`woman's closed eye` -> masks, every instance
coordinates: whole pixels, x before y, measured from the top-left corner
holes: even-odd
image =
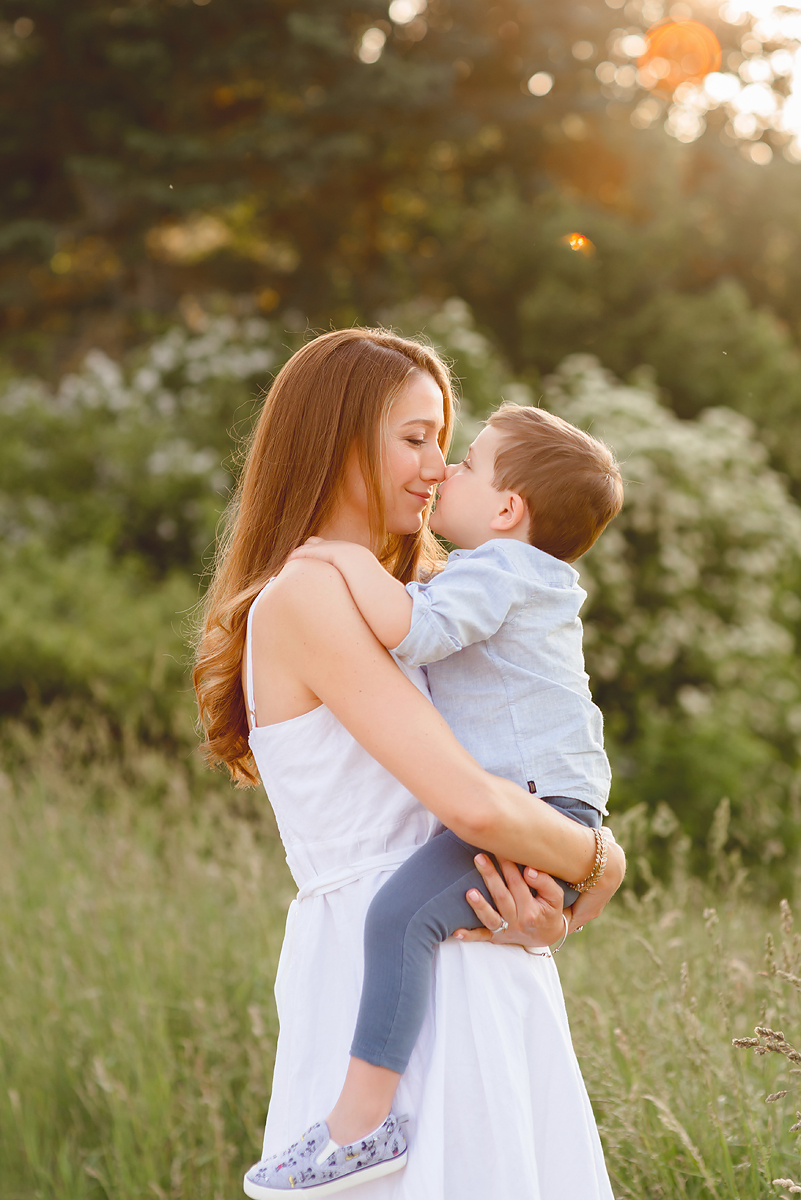
[[[427,439],[423,438],[418,438],[408,437],[406,439],[407,443],[417,447],[420,447],[426,444]]]

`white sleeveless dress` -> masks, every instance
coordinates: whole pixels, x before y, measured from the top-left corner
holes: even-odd
[[[395,1099],[394,1111],[408,1114],[409,1165],[400,1173],[362,1185],[353,1195],[365,1200],[613,1200],[596,1125],[572,1045],[559,978],[552,957],[528,955],[522,947],[459,943],[451,939],[439,947],[426,1021]],[[280,1153],[330,1110],[343,1083],[359,1000],[363,965],[362,933],[366,911],[376,891],[403,860],[441,828],[433,816],[359,745],[325,706],[273,726],[255,726],[250,625],[258,596],[249,613],[246,648],[247,699],[253,725],[249,743],[275,814],[290,870],[300,891],[290,907],[275,987],[280,1028],[263,1156]],[[427,696],[425,675],[413,671],[412,680]]]

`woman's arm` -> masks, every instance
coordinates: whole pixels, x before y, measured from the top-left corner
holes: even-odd
[[[449,828],[459,836],[506,859],[526,863],[572,881],[583,879],[591,870],[596,850],[593,834],[510,782],[486,773],[458,742],[442,717],[399,670],[362,619],[340,573],[328,564],[306,560],[287,565],[254,613],[254,659],[263,669],[256,671],[256,706],[259,711],[259,683],[267,694],[276,670],[284,681],[291,678],[330,709],[359,743]],[[612,855],[608,883],[622,880],[622,869]]]

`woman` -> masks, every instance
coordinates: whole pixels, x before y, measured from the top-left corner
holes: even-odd
[[[572,1049],[558,978],[551,957],[527,955],[522,947],[547,945],[561,934],[560,892],[541,879],[535,899],[512,861],[523,861],[567,879],[583,879],[592,867],[595,837],[509,782],[487,774],[464,750],[428,701],[422,672],[409,680],[372,636],[335,568],[307,560],[284,565],[292,550],[311,535],[365,544],[403,582],[435,567],[439,554],[424,520],[441,479],[454,409],[448,372],[432,350],[381,331],[353,329],[321,336],[298,352],[278,374],[254,434],[230,526],[209,595],[194,679],[211,760],[225,763],[239,782],[265,784],[300,893],[290,910],[276,984],[280,1031],[263,1154],[278,1153],[331,1106],[345,1076],[361,981],[363,920],[370,900],[392,870],[443,823],[468,842],[484,846],[502,860],[506,881],[486,862],[483,872],[498,912],[480,898],[470,902],[486,928],[440,948],[428,1019],[398,1093],[396,1108],[409,1110],[410,1161],[404,1172],[362,1186],[360,1200],[559,1200],[570,1194],[589,1200],[611,1198],[594,1121]],[[574,906],[572,927],[597,915],[623,877],[623,856],[614,846],[605,879]],[[338,1119],[369,1122],[370,1113],[340,1114]],[[493,938],[501,914],[510,928]],[[464,945],[475,940],[517,944]]]

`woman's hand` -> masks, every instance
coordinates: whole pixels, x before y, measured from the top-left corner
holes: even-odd
[[[454,937],[463,941],[491,941],[497,944],[509,943],[538,948],[554,944],[564,933],[563,909],[564,895],[559,885],[547,874],[526,868],[525,879],[515,862],[499,859],[503,874],[503,878],[486,855],[480,854],[475,857],[475,862],[495,903],[495,910],[475,888],[467,892],[467,899],[484,927],[475,929],[455,931]],[[508,922],[508,928],[501,933],[494,933],[502,919]],[[536,886],[537,894],[532,895],[531,886]]]
[[[616,842],[607,826],[608,836],[608,849],[606,869],[597,884],[588,891],[581,894],[567,911],[569,920],[569,932],[573,932],[590,921],[598,917],[622,883],[626,869],[626,858],[622,849]]]

